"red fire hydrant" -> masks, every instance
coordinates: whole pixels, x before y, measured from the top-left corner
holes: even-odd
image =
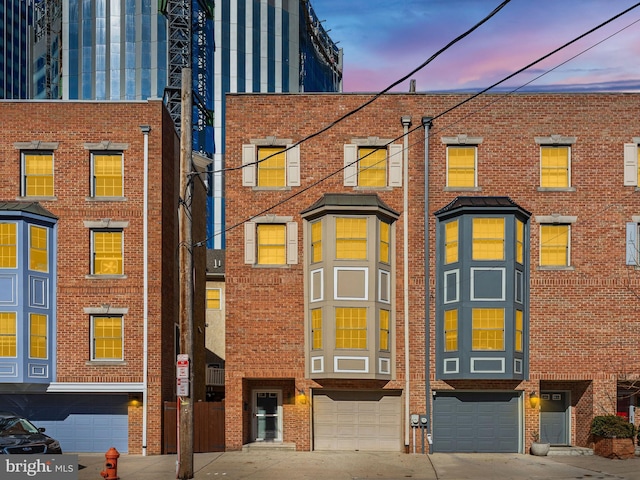
[[[105,469],[100,472],[101,476],[105,478],[105,480],[119,480],[119,477],[117,475],[117,460],[120,455],[116,448],[112,447],[105,453],[106,462],[105,460]]]

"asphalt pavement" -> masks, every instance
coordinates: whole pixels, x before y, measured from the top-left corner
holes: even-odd
[[[599,479],[616,480],[640,480],[640,457],[624,460],[614,460],[592,455],[566,455],[541,457],[518,454],[451,454],[437,453],[429,455],[417,454],[362,452],[304,452],[282,451],[253,451],[249,452],[223,452],[193,454],[193,478],[197,480],[211,479],[288,480],[308,479],[313,480],[399,480],[403,479],[426,480],[457,480],[480,479],[504,480],[511,479],[552,480]],[[118,460],[118,476],[120,480],[168,480],[177,478],[177,455],[142,456],[123,454]],[[78,480],[99,480],[103,478],[100,473],[104,468],[105,456],[95,454],[79,454]]]

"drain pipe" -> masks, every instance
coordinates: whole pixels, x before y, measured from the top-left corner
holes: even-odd
[[[403,290],[404,312],[404,340],[405,362],[405,449],[408,450],[410,442],[410,435],[409,431],[410,419],[410,351],[409,344],[410,340],[409,331],[409,260],[408,256],[409,244],[408,236],[409,228],[409,209],[408,204],[409,194],[408,190],[409,188],[408,131],[411,124],[411,116],[402,116],[401,120],[403,127],[403,182],[404,186],[403,197],[403,273],[404,281]]]
[[[144,136],[143,196],[143,408],[142,431],[142,455],[147,456],[148,392],[148,175],[149,153],[149,134],[152,128],[147,125],[141,125],[140,128]]]
[[[425,249],[424,261],[425,289],[425,385],[426,394],[425,411],[427,422],[427,440],[431,439],[431,404],[430,361],[431,348],[430,347],[430,273],[430,253],[429,230],[429,134],[433,118],[425,116],[421,118],[424,131],[424,195]],[[428,453],[432,454],[432,442],[428,440]]]

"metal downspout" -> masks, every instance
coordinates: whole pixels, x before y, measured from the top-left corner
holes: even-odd
[[[427,438],[431,439],[431,404],[430,361],[431,350],[430,347],[430,252],[429,231],[429,134],[433,117],[425,117],[421,118],[424,129],[424,209],[425,253],[424,257],[425,293],[425,388],[426,392],[425,405],[425,413],[428,420],[427,425]],[[428,453],[432,454],[432,442],[428,442]]]
[[[148,175],[149,153],[149,134],[152,128],[147,125],[141,125],[140,128],[144,136],[143,197],[143,398],[142,441],[142,455],[146,457],[147,451],[148,403]]]
[[[408,449],[410,442],[410,357],[409,313],[409,261],[408,257],[409,245],[408,233],[409,231],[409,214],[408,201],[409,197],[408,138],[408,130],[411,124],[411,116],[402,116],[401,120],[403,127],[403,183],[404,187],[403,192],[403,283],[404,319],[404,341],[405,363],[405,448]]]

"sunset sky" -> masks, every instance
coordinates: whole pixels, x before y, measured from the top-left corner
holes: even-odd
[[[490,14],[503,1],[499,0],[310,0],[313,8],[332,38],[344,52],[343,92],[380,92],[419,66],[448,43]],[[416,91],[465,90],[479,90],[492,84],[638,3],[634,0],[512,0],[490,20],[411,77],[416,80]],[[640,91],[640,5],[618,19],[502,85],[512,89],[523,85],[545,72],[550,71],[526,87],[530,90],[575,91]],[[409,91],[408,80],[391,91]]]

